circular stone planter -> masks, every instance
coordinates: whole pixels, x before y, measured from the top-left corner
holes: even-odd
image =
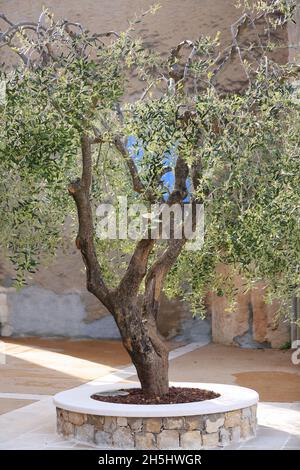
[[[59,434],[69,438],[74,438],[81,442],[87,442],[98,448],[111,449],[203,449],[220,447],[254,438],[256,431],[256,411],[259,395],[253,390],[239,386],[203,383],[170,383],[178,387],[196,387],[213,391],[222,395],[217,398],[205,401],[180,404],[146,405],[132,405],[97,401],[90,397],[95,393],[112,391],[140,386],[135,383],[126,384],[120,383],[103,385],[92,381],[92,383],[70,390],[56,394],[54,400],[57,410],[57,430]]]

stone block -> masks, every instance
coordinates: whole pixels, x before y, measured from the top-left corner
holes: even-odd
[[[164,418],[163,421],[163,428],[166,429],[184,429],[184,422],[183,418],[177,417],[172,417],[170,418]]]
[[[252,415],[251,408],[249,407],[247,408],[245,408],[241,410],[243,420],[244,419],[251,419]]]
[[[216,433],[204,434],[202,435],[203,445],[204,448],[214,448],[218,447],[219,441],[219,434],[217,431]]]
[[[71,412],[69,412],[68,421],[73,424],[77,426],[81,426],[82,425],[86,422],[86,415],[81,413]]]
[[[58,434],[62,434],[62,432],[63,420],[58,416],[57,415],[56,425],[56,429]]]
[[[89,424],[84,424],[81,426],[76,426],[75,429],[75,438],[82,442],[90,442],[88,443],[94,442],[94,426],[93,426]]]
[[[251,409],[251,412],[252,418],[256,418],[257,414],[257,405],[252,405],[250,409]]]
[[[64,421],[68,421],[69,419],[69,412],[67,410],[63,410],[63,409],[58,408],[56,409],[57,417],[58,417]]]
[[[231,434],[231,439],[232,443],[236,443],[240,441],[241,439],[241,430],[240,426],[235,426],[237,427],[234,427],[230,430]]]
[[[240,425],[241,421],[241,410],[236,410],[234,411],[233,411],[225,413],[225,427],[228,428],[232,428]]]
[[[133,449],[134,447],[134,436],[130,428],[122,427],[120,428],[119,428],[114,432],[112,436],[113,442],[114,447],[120,449]]]
[[[208,416],[205,422],[205,429],[207,433],[213,433],[218,432],[219,428],[220,428],[224,425],[224,421],[225,421],[224,415],[216,414],[211,414],[213,415],[208,415]]]
[[[106,432],[114,432],[117,428],[117,419],[118,418],[114,417],[105,416],[104,420],[103,429]]]
[[[181,447],[185,449],[196,450],[201,449],[202,447],[202,435],[201,435],[200,431],[188,431],[181,434],[180,439]]]
[[[144,449],[144,450],[157,448],[156,445],[156,438],[154,434],[149,432],[143,432],[139,433],[135,433],[135,447],[138,449]]]
[[[143,421],[143,427],[144,431],[149,432],[155,433],[159,433],[161,429],[162,425],[162,419],[160,418],[145,418]]]
[[[143,428],[143,420],[140,418],[127,418],[127,421],[129,426],[132,430],[137,432],[141,432]]]
[[[103,429],[104,421],[104,416],[91,415],[87,415],[87,420],[85,421],[89,424],[93,425],[97,430],[101,430]]]
[[[224,447],[230,444],[231,434],[230,435],[230,430],[223,427],[219,430],[219,445],[220,447]]]
[[[95,432],[95,441],[96,443],[99,447],[108,448],[112,446],[112,435],[109,433],[100,430]]]
[[[184,428],[184,421],[182,417],[169,417],[163,419],[163,428],[169,430],[174,430],[172,429],[179,430]]]
[[[126,427],[127,425],[127,418],[125,417],[117,417],[117,426],[122,427]]]
[[[191,431],[194,430],[203,430],[204,428],[204,420],[203,416],[189,416],[185,417],[185,427],[186,429]]]
[[[247,420],[246,420],[241,423],[241,435],[242,439],[246,440],[251,438],[255,436],[256,434],[256,423],[252,423]]]
[[[163,430],[157,436],[157,445],[159,449],[178,449],[179,447],[179,432],[174,430]]]
[[[72,423],[64,421],[62,424],[61,431],[61,433],[65,436],[74,436],[75,431],[75,427]]]

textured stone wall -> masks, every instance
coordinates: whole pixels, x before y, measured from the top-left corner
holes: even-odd
[[[120,334],[113,318],[102,304],[91,294],[86,289],[86,280],[81,257],[78,250],[71,249],[67,254],[60,253],[49,266],[43,267],[28,280],[28,285],[22,289],[18,291],[12,287],[12,278],[14,274],[11,267],[8,263],[0,262],[0,336],[50,336],[84,338],[119,339]],[[210,320],[202,320],[193,318],[186,304],[177,300],[169,300],[163,297],[161,311],[158,318],[158,328],[163,337],[168,339],[179,335],[179,340],[192,341],[210,340],[211,335]]]
[[[4,288],[0,286],[0,328],[1,326],[0,332],[0,336],[11,336],[11,335],[13,331],[11,324],[8,296],[10,292],[15,290],[14,289],[8,288]]]
[[[290,22],[288,29],[289,44],[292,46],[289,49],[289,62],[295,62],[299,64],[300,60],[300,0],[296,0],[297,7],[295,13],[295,22]]]
[[[228,301],[226,296],[219,296],[215,293],[211,293],[207,299],[207,307],[212,319],[212,338],[214,342],[223,344],[232,345],[248,348],[279,348],[285,344],[290,340],[290,326],[288,322],[276,321],[276,315],[278,307],[275,302],[271,304],[264,303],[265,285],[259,282],[254,289],[245,293],[242,278],[237,275],[234,280],[234,284],[237,292],[235,299],[235,307],[233,312],[228,309]],[[221,275],[229,274],[229,268],[220,264],[218,271]]]
[[[256,432],[256,405],[242,409],[223,413],[195,416],[159,418],[135,418],[100,416],[71,412],[57,408],[57,431],[61,435],[94,445],[98,448],[137,449],[199,449],[223,447],[233,443],[250,439],[254,437]]]

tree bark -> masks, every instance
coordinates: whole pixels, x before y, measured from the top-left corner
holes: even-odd
[[[87,289],[92,293],[111,311],[112,305],[109,291],[103,279],[100,266],[97,257],[94,241],[94,233],[93,218],[90,197],[90,189],[92,177],[92,155],[90,139],[87,135],[83,135],[81,139],[82,161],[82,177],[71,183],[68,189],[75,202],[77,209],[79,226],[76,241],[76,246],[81,252],[86,269]]]
[[[159,397],[168,393],[169,389],[168,362],[168,354],[167,350],[159,353],[152,347],[152,351],[138,355],[133,352],[131,355],[132,361],[136,368],[143,392],[145,396],[152,396]]]
[[[154,316],[147,318],[144,317],[142,312],[143,304],[139,298],[131,299],[126,306],[123,297],[119,298],[115,309],[114,316],[120,332],[124,346],[131,358],[136,368],[143,392],[147,396],[160,396],[166,394],[169,390],[168,367],[168,350],[157,330],[156,322],[152,320]]]
[[[86,267],[87,281],[87,289],[97,297],[107,308],[114,318],[119,329],[124,346],[128,352],[136,368],[143,392],[147,396],[161,396],[167,393],[169,389],[168,370],[168,351],[157,330],[157,316],[159,311],[161,294],[165,277],[176,260],[186,240],[170,240],[166,249],[147,272],[149,256],[153,248],[155,241],[147,238],[140,240],[137,244],[126,271],[118,286],[115,290],[110,290],[105,284],[97,257],[94,241],[94,231],[92,210],[90,196],[90,190],[92,179],[92,159],[91,140],[88,135],[83,135],[81,139],[82,161],[82,177],[69,185],[69,191],[77,206],[79,224],[76,245],[81,252]],[[170,197],[170,203],[181,201],[185,197],[186,189],[187,165],[178,157],[175,174],[176,178],[174,190]],[[139,295],[140,285],[145,279],[145,292],[143,298]]]

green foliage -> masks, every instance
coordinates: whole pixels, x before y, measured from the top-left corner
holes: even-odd
[[[231,279],[218,278],[214,273],[219,262],[232,267],[234,272],[241,273],[245,280],[245,289],[252,287],[256,280],[268,280],[266,293],[270,300],[278,296],[284,304],[295,292],[299,283],[300,240],[299,211],[300,204],[299,177],[299,125],[300,111],[299,102],[293,98],[290,82],[280,80],[277,65],[273,71],[260,70],[252,84],[243,95],[231,95],[221,98],[213,89],[197,100],[197,127],[202,128],[201,148],[194,148],[194,157],[203,167],[203,177],[197,193],[204,200],[206,233],[203,250],[197,254],[186,252],[181,255],[180,263],[184,263],[186,270],[185,282],[191,286],[186,292],[196,312],[198,301],[210,288],[218,292],[226,286]],[[183,275],[182,267],[175,266],[174,271]],[[174,286],[173,272],[170,277],[170,284]],[[288,69],[281,69],[281,73],[289,73]],[[200,301],[198,309],[203,310]]]
[[[287,350],[291,349],[291,342],[287,342],[281,345],[279,349],[283,350]]]
[[[79,144],[82,133],[93,136],[95,127],[101,130],[101,142],[94,146],[92,196],[95,209],[99,202],[116,202],[117,195],[127,195],[130,201],[144,201],[144,195],[135,193],[123,158],[114,146],[116,136],[126,140],[129,135],[136,139],[128,159],[138,152],[137,167],[140,179],[159,201],[168,191],[161,177],[164,172],[174,168],[178,154],[187,163],[191,174],[194,168],[200,168],[197,186],[191,185],[190,199],[205,204],[205,241],[202,250],[195,252],[184,250],[169,274],[165,289],[169,296],[179,295],[190,302],[193,312],[202,316],[205,312],[204,299],[209,290],[234,299],[233,276],[238,273],[244,276],[246,290],[252,288],[256,281],[263,280],[269,283],[265,293],[269,301],[279,297],[284,305],[294,293],[299,295],[300,267],[300,178],[299,165],[300,105],[298,89],[293,85],[297,73],[292,66],[280,66],[270,61],[263,49],[260,59],[252,63],[242,63],[250,79],[248,87],[238,92],[221,93],[215,81],[215,71],[219,64],[219,38],[202,37],[195,43],[184,70],[180,55],[163,60],[143,48],[141,41],[132,38],[127,32],[104,44],[86,31],[71,37],[61,26],[57,26],[56,35],[51,36],[51,46],[61,51],[57,60],[17,69],[4,76],[7,84],[6,104],[0,116],[1,226],[2,246],[20,272],[35,270],[43,253],[53,253],[64,237],[63,225],[67,215],[74,217],[73,203],[67,194],[68,182],[80,173]],[[104,276],[112,285],[116,285],[120,275],[125,269],[134,244],[129,241],[96,241],[98,253]],[[118,119],[118,109],[128,90],[128,79],[134,72],[151,91],[141,99],[124,105],[124,118]],[[275,6],[280,13],[272,27],[281,26],[292,15],[291,2],[256,2],[256,12],[273,15]],[[216,268],[222,263],[232,268],[229,274],[221,276]],[[164,243],[157,243],[153,256],[161,251]],[[182,78],[175,80],[173,76],[181,71]]]
[[[81,167],[79,149],[80,137],[82,133],[92,134],[94,126],[99,124],[99,115],[111,110],[123,93],[128,68],[132,61],[139,62],[139,70],[144,60],[148,61],[145,73],[152,62],[149,53],[143,50],[139,53],[140,43],[130,40],[126,32],[113,41],[109,41],[105,44],[87,31],[81,34],[72,34],[64,27],[64,23],[54,23],[53,16],[45,12],[51,35],[35,43],[22,30],[18,35],[20,43],[18,53],[30,47],[30,55],[35,61],[33,66],[21,66],[9,71],[1,71],[0,79],[6,83],[5,105],[1,108],[0,123],[0,151],[1,191],[0,210],[2,223],[1,249],[12,261],[16,269],[18,283],[23,281],[25,272],[34,272],[41,260],[54,254],[57,247],[63,245],[65,218],[75,216],[75,207],[67,192],[69,182],[79,176]],[[111,134],[106,132],[107,144],[102,146],[101,159],[97,148],[94,155],[95,176],[93,186],[93,193],[97,199],[112,189],[105,186],[102,175],[107,179],[116,174],[113,185],[121,189],[120,181],[124,182],[124,167],[115,156],[111,160]],[[55,60],[39,61],[42,40],[55,56]],[[103,157],[104,151],[109,161],[105,163]],[[74,237],[74,226],[69,235]]]

